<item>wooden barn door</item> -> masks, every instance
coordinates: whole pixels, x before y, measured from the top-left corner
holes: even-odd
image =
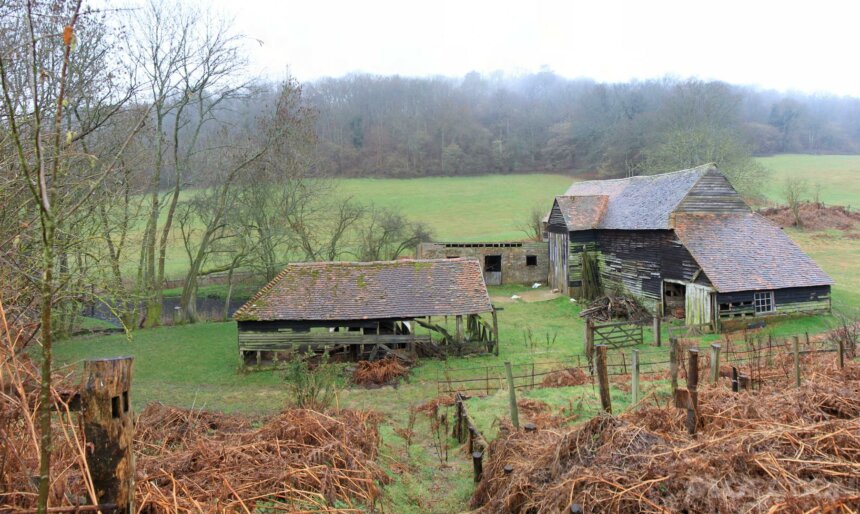
[[[712,322],[713,309],[711,303],[712,289],[711,287],[689,283],[686,285],[685,298],[685,325],[695,325],[708,324]]]
[[[548,279],[551,289],[557,289],[564,294],[568,294],[568,233],[549,233],[549,275]]]

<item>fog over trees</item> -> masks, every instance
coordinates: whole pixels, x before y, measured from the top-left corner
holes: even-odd
[[[748,156],[781,153],[856,153],[860,147],[860,99],[775,92],[717,82],[669,78],[608,85],[585,79],[566,79],[548,71],[518,76],[469,74],[462,78],[416,78],[357,75],[319,80],[305,86],[305,98],[318,113],[316,128],[319,139],[319,169],[329,176],[369,176],[403,177],[556,171],[607,177],[671,170],[711,161],[731,169],[748,169]]]

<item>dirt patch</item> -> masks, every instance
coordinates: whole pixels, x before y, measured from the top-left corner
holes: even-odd
[[[826,206],[814,203],[805,203],[800,206],[799,213],[803,228],[811,230],[821,230],[834,229],[846,231],[852,231],[860,220],[860,211],[852,210],[842,206]],[[763,209],[757,212],[781,226],[786,227],[797,226],[794,215],[788,206],[780,206]]]
[[[494,303],[498,303],[502,304],[507,303],[513,303],[519,301],[529,303],[553,300],[562,296],[562,294],[558,292],[554,292],[547,288],[538,288],[517,293],[511,296],[492,296],[491,299]],[[517,296],[517,298],[512,298],[512,296]]]

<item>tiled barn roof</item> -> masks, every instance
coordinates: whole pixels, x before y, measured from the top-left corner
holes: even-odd
[[[822,270],[777,226],[758,214],[705,214],[675,215],[675,233],[701,267],[718,292],[728,292],[828,285],[833,283],[832,279]]]
[[[606,211],[609,199],[605,194],[598,196],[560,196],[555,198],[568,230],[572,231],[579,230],[590,230],[598,227]]]
[[[638,176],[624,179],[588,181],[573,183],[564,196],[605,196],[609,198],[605,212],[598,226],[593,228],[604,229],[637,230],[660,229],[671,229],[670,215],[698,181],[710,170],[716,169],[712,163],[687,170],[649,176]]]
[[[407,318],[430,316],[476,314],[492,310],[479,261],[472,259],[441,259],[437,260],[406,260],[375,262],[323,262],[290,264],[273,280],[265,286],[233,315],[237,321],[305,320],[343,320]]]

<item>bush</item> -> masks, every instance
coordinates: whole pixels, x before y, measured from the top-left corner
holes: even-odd
[[[323,354],[315,365],[311,365],[311,359],[315,358],[313,352],[309,352],[306,356],[300,356],[289,362],[285,375],[285,379],[292,394],[294,404],[298,407],[316,410],[323,410],[331,406],[337,392],[341,386],[337,367],[329,361],[329,356],[327,352]]]

